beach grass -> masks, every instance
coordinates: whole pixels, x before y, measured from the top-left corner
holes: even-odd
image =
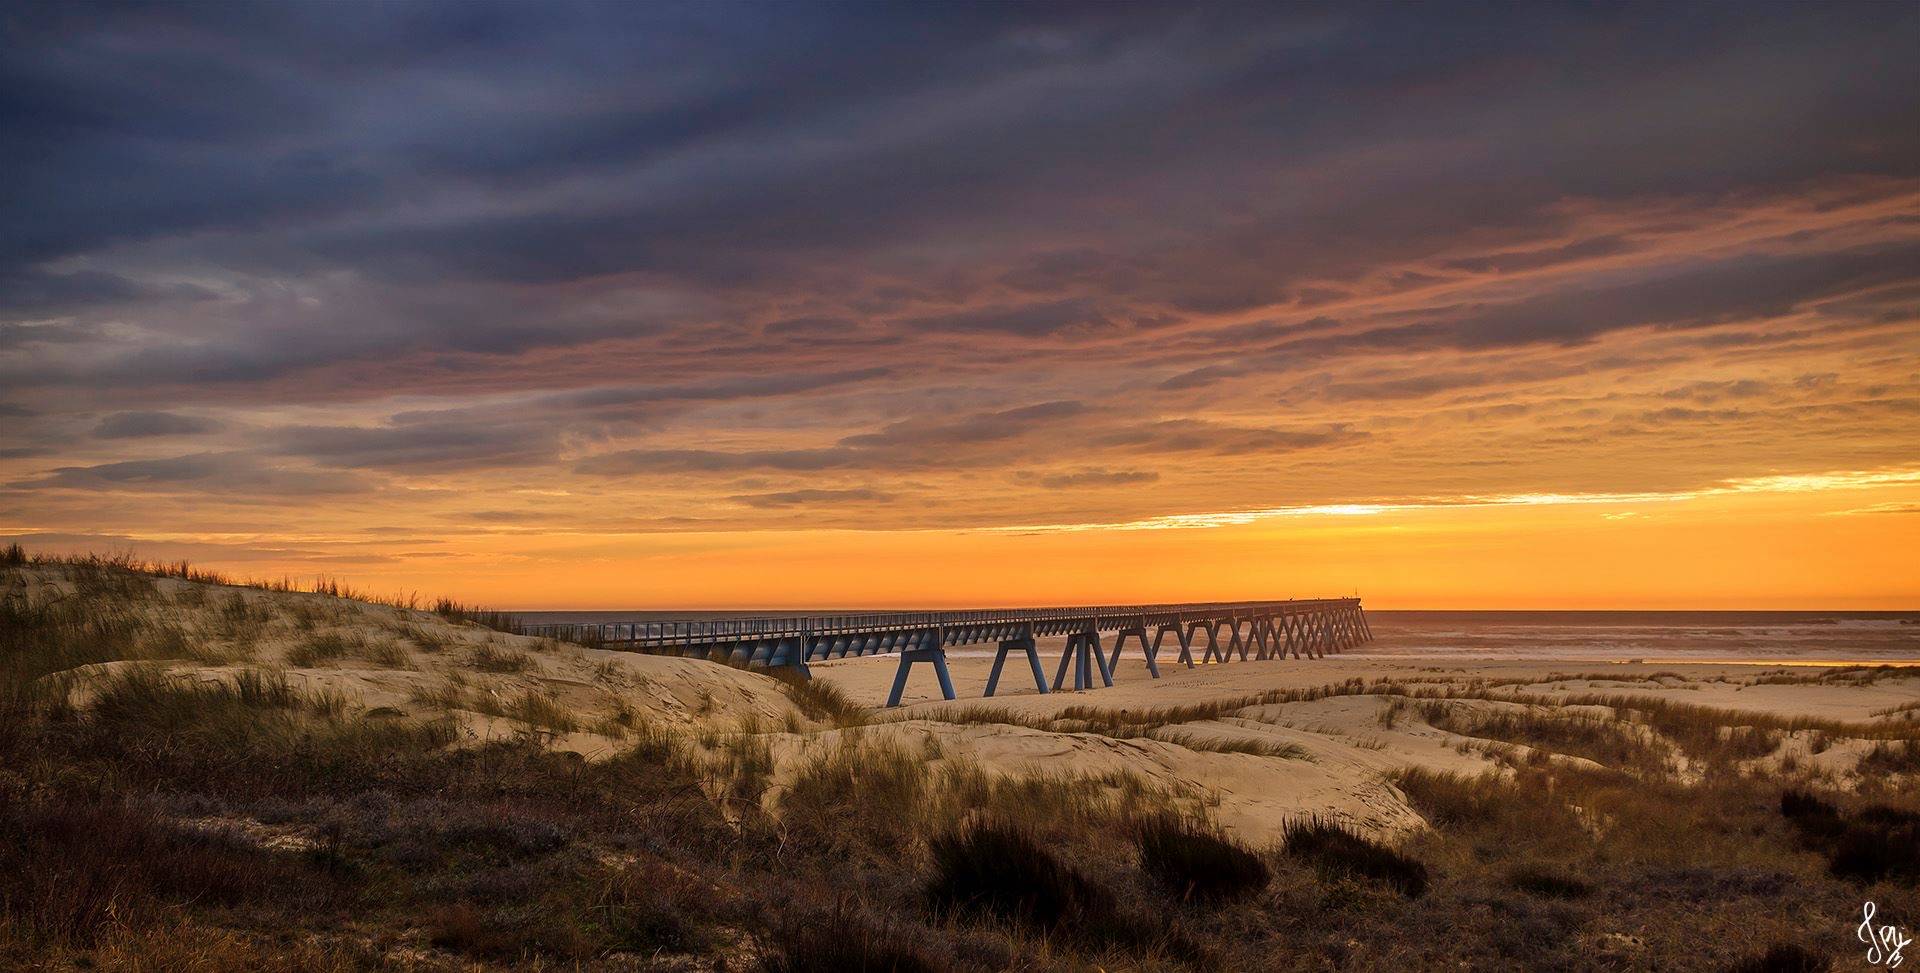
[[[1737,711],[1624,693],[1540,692],[1540,680],[1350,680],[1121,713],[1072,702],[1050,711],[944,706],[883,719],[825,682],[756,682],[793,717],[725,716],[714,698],[677,700],[690,722],[669,725],[645,707],[602,706],[591,720],[534,676],[554,658],[421,609],[390,635],[454,667],[441,675],[375,665],[366,678],[395,681],[404,705],[370,707],[328,685],[360,652],[336,615],[360,604],[326,593],[237,588],[106,560],[54,564],[6,553],[0,639],[0,955],[5,967],[226,970],[505,969],[671,969],[1140,970],[1340,969],[1772,969],[1839,958],[1868,898],[1897,919],[1920,912],[1914,725],[1900,718],[1853,720]],[[1297,817],[1272,844],[1250,843],[1220,823],[1216,796],[1113,770],[1014,774],[976,759],[956,725],[1141,742],[1107,748],[1246,768],[1268,760],[1318,774],[1290,744],[1262,742],[1264,707],[1309,706],[1364,696],[1367,728],[1468,749],[1470,770],[1376,769],[1425,826],[1385,831],[1347,814]],[[227,645],[236,627],[309,648],[285,665],[240,658]],[[614,747],[590,760],[553,743],[601,720]],[[455,716],[487,709],[527,731],[472,737]],[[1790,748],[1808,765],[1784,770]]]

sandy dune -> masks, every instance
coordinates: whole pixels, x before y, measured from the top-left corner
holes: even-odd
[[[1461,697],[1474,708],[1516,706],[1487,694],[1524,694],[1536,704],[1579,694],[1623,695],[1781,717],[1835,720],[1865,725],[1915,718],[1920,695],[1920,669],[1829,680],[1818,669],[1740,665],[1657,665],[1506,659],[1483,662],[1345,656],[1241,662],[1186,668],[1164,653],[1161,679],[1150,678],[1136,648],[1117,667],[1114,687],[1039,695],[1023,668],[1010,667],[997,699],[981,699],[991,660],[965,652],[950,661],[959,700],[941,700],[930,667],[916,667],[901,708],[881,710],[897,666],[891,655],[815,663],[814,678],[872,710],[856,729],[807,714],[784,685],[765,675],[698,660],[599,650],[507,634],[422,611],[319,595],[161,580],[141,610],[174,635],[171,644],[76,671],[77,699],[102,676],[129,665],[160,664],[186,678],[226,681],[253,667],[280,670],[299,688],[332,694],[366,714],[390,718],[452,718],[468,743],[534,734],[545,744],[593,758],[616,754],[642,732],[667,731],[720,759],[744,738],[764,745],[772,764],[765,802],[776,809],[784,785],[850,733],[1008,775],[1134,775],[1153,787],[1185,796],[1250,841],[1270,842],[1287,819],[1306,813],[1332,817],[1384,834],[1423,826],[1388,776],[1406,766],[1470,773],[1497,769],[1499,746],[1429,726],[1406,695]],[[1755,765],[1786,759],[1844,779],[1870,744],[1838,734],[1787,733],[1777,751]],[[74,585],[57,567],[25,572],[21,596],[42,603],[75,596]],[[1058,640],[1046,647],[1049,671],[1059,652]],[[1611,709],[1591,706],[1590,716],[1612,720]]]

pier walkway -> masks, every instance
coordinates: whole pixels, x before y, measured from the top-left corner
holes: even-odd
[[[930,663],[946,699],[955,699],[944,651],[955,646],[997,642],[997,653],[984,696],[994,695],[1009,655],[1022,655],[1040,693],[1064,688],[1070,671],[1074,690],[1112,684],[1114,666],[1130,640],[1137,642],[1151,677],[1160,678],[1158,654],[1170,635],[1178,647],[1177,663],[1188,666],[1254,660],[1315,658],[1369,641],[1372,635],[1358,598],[1242,602],[718,618],[530,627],[534,634],[647,653],[700,657],[751,667],[789,667],[806,676],[809,662],[893,652],[901,659],[887,706],[897,705],[914,664]],[[1051,683],[1046,679],[1036,639],[1066,635],[1067,643]],[[1103,648],[1102,633],[1113,633],[1110,649]]]

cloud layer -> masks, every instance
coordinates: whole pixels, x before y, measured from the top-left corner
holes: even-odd
[[[8,12],[0,44],[0,174],[8,186],[0,272],[0,528],[104,536],[254,539],[264,550],[347,551],[358,524],[452,523],[483,532],[638,535],[831,527],[873,530],[1110,524],[1440,497],[1686,492],[1760,475],[1906,467],[1920,452],[1920,69],[1911,4],[1622,10],[1546,5],[1488,11],[1122,4],[947,7],[696,4],[287,3],[251,8],[27,6]],[[400,536],[379,557],[416,554]]]

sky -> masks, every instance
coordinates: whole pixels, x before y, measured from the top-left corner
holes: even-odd
[[[0,533],[44,552],[133,552],[260,578],[334,576],[372,591],[444,594],[508,608],[989,606],[1361,595],[1374,608],[1920,608],[1920,5],[1874,4],[1480,5],[291,3],[7,4],[0,12]]]

